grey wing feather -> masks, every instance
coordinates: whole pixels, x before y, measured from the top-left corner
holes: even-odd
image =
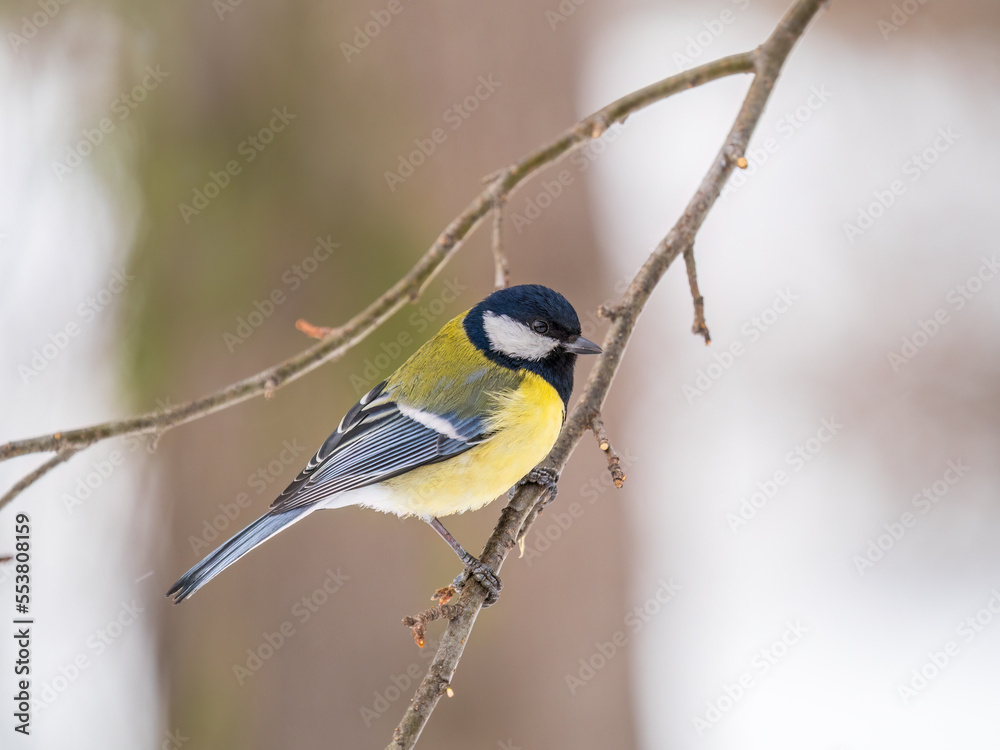
[[[377,483],[424,465],[438,462],[460,454],[489,437],[481,417],[457,419],[449,415],[432,415],[433,419],[447,421],[447,434],[407,415],[384,393],[384,381],[364,397],[347,413],[338,428],[324,443],[298,476],[271,504],[271,510],[280,512],[315,504],[333,495]]]

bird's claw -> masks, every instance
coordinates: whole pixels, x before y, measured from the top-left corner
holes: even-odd
[[[543,488],[543,494],[548,495],[544,503],[547,504],[555,499],[557,492],[557,486],[559,475],[557,471],[549,467],[540,466],[536,466],[510,489],[508,493],[508,499],[512,499],[519,488],[527,484],[536,484]]]
[[[503,584],[500,578],[486,565],[477,559],[470,556],[468,560],[464,561],[466,568],[452,581],[451,588],[460,592],[471,577],[486,590],[487,596],[483,604],[484,608],[492,606],[498,601]]]

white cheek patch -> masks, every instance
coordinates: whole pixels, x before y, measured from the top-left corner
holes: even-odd
[[[498,315],[488,311],[484,313],[483,322],[485,332],[493,350],[518,359],[537,360],[543,359],[559,345],[558,341],[535,332],[523,324],[505,315]]]

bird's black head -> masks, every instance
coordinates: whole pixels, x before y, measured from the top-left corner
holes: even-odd
[[[581,327],[576,311],[562,295],[542,285],[520,285],[496,291],[470,310],[464,321],[465,330],[470,339],[485,355],[498,364],[515,369],[527,369],[543,377],[556,389],[566,404],[573,387],[573,369],[577,354],[600,353],[600,347],[580,335]]]

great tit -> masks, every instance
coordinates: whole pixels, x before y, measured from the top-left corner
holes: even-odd
[[[459,588],[471,575],[487,589],[492,604],[502,584],[493,572],[462,548],[437,517],[481,508],[525,478],[552,448],[566,416],[577,354],[601,353],[600,346],[582,337],[578,315],[561,294],[541,285],[520,285],[497,291],[447,324],[384,381],[378,384],[347,412],[338,426],[291,484],[271,503],[270,511],[234,536],[188,571],[166,593],[178,603],[193,594],[224,569],[269,538],[318,509],[358,505],[403,516],[417,516],[431,525],[451,546],[466,567],[455,582]]]

